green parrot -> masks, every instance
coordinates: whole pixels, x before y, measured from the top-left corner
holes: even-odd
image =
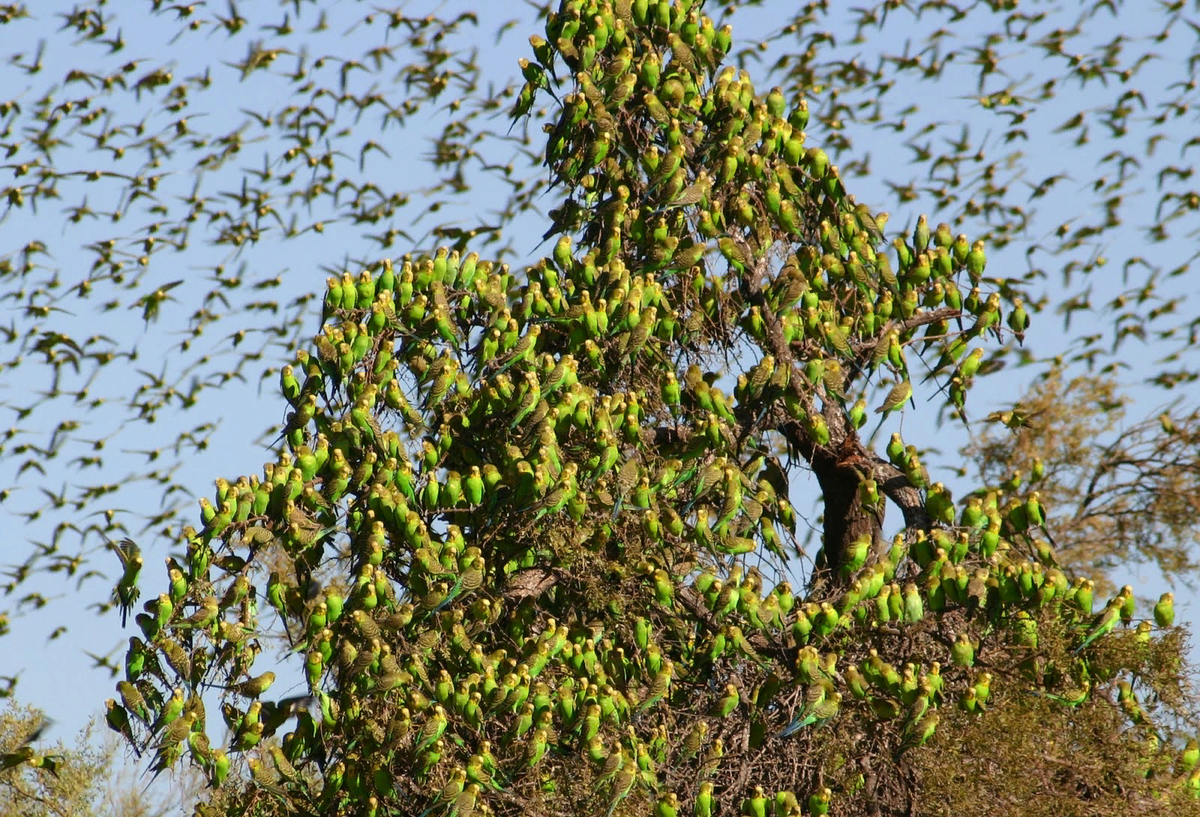
[[[290,802],[286,791],[279,785],[277,780],[270,772],[262,760],[256,757],[249,757],[247,761],[250,772],[255,784],[258,788],[271,793]]]
[[[702,759],[702,764],[701,773],[707,777],[712,775],[717,771],[724,756],[724,743],[722,737],[717,737],[711,742]]]
[[[119,681],[117,685],[117,690],[127,711],[138,718],[144,723],[149,724],[149,711],[141,692],[135,685],[127,681]]]
[[[123,737],[133,749],[136,756],[140,757],[141,753],[133,734],[128,712],[125,707],[119,704],[113,699],[109,699],[105,702],[106,712],[106,724],[114,731]]]
[[[924,615],[924,606],[916,584],[912,582],[908,582],[904,588],[904,619],[910,623],[914,623],[923,619]]]
[[[645,698],[636,711],[641,712],[662,700],[666,695],[671,682],[673,671],[673,662],[668,658],[663,664],[661,669],[653,676]]]
[[[250,698],[257,698],[265,692],[273,683],[275,679],[275,672],[267,671],[258,676],[254,677],[242,682],[224,687],[223,688],[236,692],[241,695]]]
[[[268,750],[276,769],[282,777],[290,783],[298,783],[303,785],[303,779],[285,755],[282,749],[276,745],[272,745]]]
[[[958,367],[956,374],[964,381],[968,381],[978,372],[983,358],[984,350],[982,347],[977,347],[968,354],[961,362]]]
[[[153,747],[159,749],[168,749],[182,742],[190,732],[197,716],[197,712],[189,711],[171,722],[162,735],[159,742]]]
[[[501,786],[497,783],[493,774],[487,767],[484,758],[481,754],[476,754],[469,757],[466,767],[466,775],[469,780],[485,788],[496,790],[501,790]]]
[[[751,796],[745,799],[742,804],[742,813],[748,817],[767,817],[767,807],[768,801],[764,789],[760,786],[756,785]]]
[[[464,594],[473,592],[483,585],[484,577],[484,565],[482,557],[476,557],[460,574],[456,582],[447,592],[445,596],[433,609],[433,613],[437,613],[460,596]]]
[[[1014,298],[1012,302],[1013,308],[1009,313],[1006,322],[1010,329],[1012,329],[1019,342],[1023,340],[1024,336],[1029,324],[1029,316],[1021,298]]]
[[[467,776],[465,771],[461,768],[456,768],[452,770],[450,778],[443,786],[440,793],[439,801],[425,811],[427,813],[431,812],[436,808],[447,803],[453,803],[456,798],[463,792],[467,784]]]
[[[197,716],[195,711],[189,711],[175,721],[162,736],[162,740],[152,748],[158,749],[150,768],[154,773],[146,787],[147,790],[162,772],[171,767],[179,758],[183,749],[183,743],[190,733]]]
[[[541,399],[540,383],[535,372],[528,369],[525,373],[526,386],[521,402],[517,407],[509,426],[510,430],[515,428],[527,417],[531,414]]]
[[[472,507],[476,507],[482,504],[485,491],[485,485],[480,468],[478,465],[472,465],[467,476],[463,481],[464,493],[468,503]]]
[[[718,715],[723,718],[730,716],[738,706],[740,702],[740,696],[737,687],[732,684],[727,684],[724,693],[718,702],[715,710]]]
[[[440,704],[436,704],[432,714],[423,726],[416,746],[415,751],[420,752],[432,745],[440,738],[447,728],[448,723],[446,711]]]
[[[883,403],[875,409],[875,413],[886,416],[896,410],[912,397],[912,387],[910,382],[906,379],[902,379],[897,382],[889,391]]]
[[[1094,597],[1093,593],[1094,583],[1089,579],[1078,580],[1077,586],[1073,588],[1073,592],[1072,596],[1076,605],[1084,615],[1092,615],[1093,611]]]
[[[1200,764],[1200,745],[1195,738],[1189,738],[1184,748],[1179,757],[1179,765],[1184,773],[1189,773]]]
[[[1124,600],[1123,596],[1119,595],[1110,601],[1095,620],[1092,628],[1084,640],[1075,650],[1076,654],[1085,649],[1098,639],[1108,634],[1113,630],[1120,619],[1120,612]]]
[[[219,611],[217,599],[213,596],[207,596],[202,600],[198,609],[189,617],[176,623],[174,627],[180,629],[193,629],[210,630],[217,619]]]
[[[810,814],[814,817],[824,817],[829,811],[832,798],[832,789],[825,787],[809,796],[808,802]]]
[[[135,636],[129,639],[129,645],[124,662],[125,666],[126,680],[130,682],[136,682],[149,665],[152,672],[158,673],[157,659],[151,654],[143,640]]]
[[[778,737],[788,737],[806,726],[813,725],[821,725],[837,715],[842,695],[836,690],[826,693],[822,684],[816,684],[812,687],[820,691],[819,697],[812,692],[812,704],[806,699],[806,705],[788,725],[779,733]]]
[[[165,704],[158,719],[151,730],[155,732],[174,723],[183,713],[186,702],[185,694],[182,688],[178,687],[173,690],[171,698]]]
[[[550,729],[546,726],[540,726],[532,732],[529,745],[527,748],[526,766],[531,768],[536,766],[545,755],[549,747],[550,737]],[[544,714],[550,714],[548,711]]]
[[[918,748],[924,745],[935,732],[940,718],[939,712],[935,709],[930,711],[920,720],[909,724],[905,731],[901,748],[901,752],[914,748]]]
[[[678,817],[679,801],[678,795],[673,792],[668,792],[660,796],[655,808],[655,817]]]
[[[182,601],[188,590],[188,582],[183,572],[173,558],[167,557],[167,561],[169,580],[169,590],[168,594],[172,602],[177,605]]]
[[[448,813],[453,817],[467,817],[476,813],[476,805],[481,789],[479,783],[471,782],[466,785],[461,793],[457,795]]]
[[[712,817],[713,811],[713,790],[714,784],[708,780],[702,782],[696,796],[694,807],[694,811],[695,817]]]
[[[117,554],[122,564],[122,575],[115,586],[112,594],[113,602],[118,605],[121,612],[122,627],[126,626],[128,616],[140,594],[137,583],[143,561],[139,547],[129,537],[116,542],[108,541],[107,546]]]
[[[1168,591],[1161,595],[1159,600],[1155,605],[1153,609],[1153,614],[1156,624],[1161,628],[1167,628],[1173,626],[1175,618],[1174,601],[1174,597],[1172,592]]]
[[[633,762],[626,760],[616,772],[613,780],[610,806],[607,812],[607,817],[611,817],[614,810],[631,792],[637,779],[637,768]]]

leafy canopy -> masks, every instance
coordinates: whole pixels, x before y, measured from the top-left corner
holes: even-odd
[[[522,814],[675,812],[773,814],[1012,808],[1005,800],[971,798],[960,742],[995,724],[990,781],[1055,812],[1196,810],[1196,753],[1176,741],[1189,700],[1169,596],[1138,625],[1132,587],[1097,605],[1092,583],[1059,568],[1039,492],[1015,483],[988,485],[957,503],[897,432],[879,453],[863,429],[932,394],[959,418],[987,349],[1028,326],[1020,296],[987,274],[983,244],[921,219],[912,235],[887,235],[885,218],[855,201],[826,153],[806,136],[807,111],[723,64],[733,36],[688,2],[564,3],[534,38],[513,115],[525,116],[545,93],[555,100],[544,156],[559,201],[548,229],[553,251],[522,271],[456,247],[376,262],[329,278],[320,333],[280,372],[279,391],[290,407],[280,454],[258,474],[218,480],[215,499],[201,498],[201,529],[185,529],[186,557],[168,565],[169,584],[141,612],[109,721],[162,772],[187,757],[222,794],[200,813]],[[790,483],[798,468],[815,472],[823,493],[823,544],[807,588],[786,581],[798,529]],[[285,659],[308,690],[295,696],[259,661],[266,628],[276,621],[291,645]],[[213,746],[202,692],[220,689],[228,738]],[[1029,753],[1067,745],[1072,761],[1028,775]],[[885,535],[886,503],[902,511],[902,530]],[[911,366],[919,357],[934,373],[923,381]]]
[[[240,419],[262,361],[277,365],[296,346],[316,305],[308,284],[281,259],[303,254],[340,268],[350,246],[474,249],[504,260],[524,259],[526,220],[542,206],[546,180],[532,173],[543,147],[499,115],[519,91],[508,76],[482,74],[480,43],[508,44],[524,23],[490,21],[487,8],[448,15],[360,4],[113,4],[100,1],[63,6],[6,4],[0,10],[7,42],[0,133],[7,175],[0,187],[10,244],[0,250],[0,274],[10,318],[0,339],[4,372],[28,387],[4,396],[9,423],[0,445],[6,472],[0,495],[32,544],[6,568],[7,616],[38,610],[54,598],[37,579],[48,573],[82,584],[97,575],[97,535],[168,534],[190,492],[187,464],[233,455],[215,445],[214,430]],[[813,2],[777,10],[781,25],[761,42],[734,44],[726,60],[778,82],[789,105],[813,104],[811,132],[838,165],[843,180],[882,181],[872,199],[887,197],[907,214],[916,202],[932,202],[952,228],[1011,251],[999,289],[1064,319],[1063,349],[989,348],[983,371],[1061,353],[1068,362],[1180,392],[1195,383],[1193,310],[1186,307],[1197,197],[1185,159],[1195,142],[1186,124],[1195,81],[1194,28],[1181,1],[1160,3],[1113,21],[1119,3],[1028,8],[1009,3],[887,2],[858,4]],[[1157,564],[1172,573],[1190,571],[1186,537],[1171,537],[1155,547]],[[1089,570],[1105,570],[1126,552],[1098,536],[1085,549]],[[754,2],[709,3],[710,15],[739,13]],[[151,485],[162,493],[159,507],[147,511],[139,494]],[[1130,353],[1154,365],[1130,369]],[[415,155],[429,174],[409,173]]]

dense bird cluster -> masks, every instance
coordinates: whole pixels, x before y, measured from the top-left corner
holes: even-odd
[[[321,332],[279,375],[289,410],[281,454],[258,475],[218,481],[215,499],[201,499],[201,527],[185,531],[186,559],[168,561],[169,588],[145,605],[107,721],[164,771],[185,755],[220,789],[241,757],[250,775],[243,794],[264,813],[473,814],[825,814],[840,801],[905,802],[914,755],[948,727],[1023,696],[1067,708],[1103,704],[1120,678],[1122,707],[1162,797],[1200,788],[1194,750],[1168,775],[1176,754],[1138,694],[1159,642],[1149,621],[1138,622],[1130,587],[1096,611],[1090,583],[1057,567],[1038,492],[992,485],[957,503],[897,433],[879,456],[859,434],[876,390],[883,422],[913,399],[916,361],[924,361],[952,411],[960,412],[989,340],[1027,326],[1021,302],[987,289],[983,246],[921,220],[912,236],[885,243],[886,218],[854,202],[821,148],[805,144],[805,108],[788,111],[780,93],[757,94],[745,75],[720,65],[731,38],[687,0],[566,1],[534,38],[514,116],[527,114],[539,92],[571,86],[547,135],[549,178],[564,194],[547,237],[559,235],[550,254],[523,271],[447,247],[328,279]],[[825,541],[810,586],[797,595],[784,576],[798,547],[789,473],[800,462],[815,470],[826,498]],[[305,691],[271,701],[276,675],[258,666],[265,629],[277,620],[303,670]],[[228,745],[212,747],[201,693],[220,688]],[[904,531],[883,536],[885,499],[902,508]],[[136,573],[116,589],[123,609],[134,604]],[[1153,611],[1160,629],[1174,624],[1169,595]],[[141,559],[132,546],[119,547],[127,577]]]
[[[31,545],[7,568],[1,625],[53,599],[28,581],[48,573],[86,580],[100,574],[90,563],[98,536],[173,526],[189,493],[180,465],[213,453],[214,410],[242,404],[236,387],[266,360],[279,361],[298,343],[315,301],[310,293],[293,298],[288,250],[334,265],[365,243],[392,253],[400,241],[423,248],[442,242],[512,260],[528,251],[527,222],[546,183],[531,171],[543,151],[496,114],[514,96],[537,117],[564,73],[533,60],[482,80],[481,38],[502,49],[526,24],[489,17],[490,6],[454,8],[446,17],[368,4],[148,3],[141,7],[82,0],[48,17],[15,3],[0,10],[5,37],[4,86],[19,89],[0,99],[5,174],[0,192],[12,242],[0,254],[11,318],[0,333],[5,368],[40,386],[11,394],[0,455],[19,477],[0,487],[10,512],[23,520]],[[1194,45],[1185,3],[1162,3],[1137,18],[1137,29],[1106,26],[1108,2],[1031,9],[1015,3],[876,2],[808,3],[769,12],[775,30],[762,41],[736,41],[723,59],[783,88],[767,101],[808,99],[822,146],[839,161],[842,181],[869,176],[899,208],[923,201],[953,225],[1026,259],[1005,267],[1003,288],[1025,289],[1030,311],[1059,310],[1070,338],[1063,360],[1106,375],[1122,370],[1130,344],[1161,347],[1143,382],[1178,394],[1196,381],[1186,239],[1200,204],[1185,158],[1197,141],[1188,129]],[[1187,485],[1175,486],[1175,456],[1137,458],[1138,480],[1095,480],[1107,502],[1091,501],[1091,509],[1122,508],[1108,527],[1088,530],[1087,544],[1062,531],[1064,562],[1099,573],[1110,553],[1147,552],[1168,575],[1183,569],[1193,535]],[[718,22],[691,49],[690,66],[707,66],[729,42]],[[165,486],[166,504],[135,518],[129,496],[146,485]],[[1196,412],[1172,409],[1182,437],[1145,436],[1166,449],[1195,436]],[[418,173],[388,171],[426,133],[434,133]],[[572,41],[576,55],[621,71],[624,58]],[[604,103],[607,108],[647,90],[628,72]],[[706,11],[717,20],[761,3],[710,0]],[[985,371],[1035,358],[1010,343],[1004,357],[989,355]],[[87,525],[43,523],[68,506]],[[484,213],[474,205],[483,180],[495,183]],[[608,69],[578,90],[607,89]],[[576,223],[578,202],[557,214],[562,224]],[[1175,69],[1174,80],[1145,76],[1162,65]],[[554,4],[539,1],[525,11],[536,20]],[[1040,162],[1048,154],[1068,160],[1047,170]],[[652,113],[671,115],[656,90]],[[79,315],[89,315],[87,336],[77,334]],[[601,137],[594,156],[618,143]],[[179,275],[181,253],[192,274]]]

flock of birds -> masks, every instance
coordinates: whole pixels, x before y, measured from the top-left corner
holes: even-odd
[[[821,815],[865,788],[864,769],[783,763],[851,717],[869,723],[872,746],[896,766],[935,737],[947,706],[982,714],[1001,693],[1031,692],[1065,706],[1082,706],[1104,685],[1102,640],[1136,617],[1131,587],[1096,610],[1090,581],[1069,578],[1056,564],[1039,495],[991,487],[958,504],[896,433],[881,456],[857,455],[856,505],[881,519],[887,497],[905,509],[907,528],[888,543],[868,533],[825,559],[829,575],[798,597],[783,576],[797,543],[788,472],[793,463],[859,450],[873,389],[881,422],[914,399],[910,362],[921,358],[950,410],[961,413],[988,340],[1024,331],[1029,321],[1019,297],[986,292],[984,247],[922,218],[913,234],[882,245],[887,219],[854,202],[822,149],[805,144],[806,109],[787,110],[779,90],[757,95],[747,75],[719,66],[732,38],[687,0],[567,0],[536,37],[513,115],[525,115],[563,61],[575,82],[546,138],[550,181],[568,192],[546,237],[559,235],[550,254],[523,271],[447,248],[328,279],[320,333],[280,374],[279,391],[289,406],[281,454],[258,475],[218,480],[214,499],[201,498],[201,526],[184,530],[185,556],[167,559],[167,588],[137,611],[142,555],[129,540],[112,545],[124,566],[113,600],[137,625],[106,720],[160,774],[187,756],[215,788],[249,785],[237,795],[297,813],[390,814],[401,808],[457,817],[586,807],[674,814]],[[272,701],[276,674],[255,669],[273,616],[307,689]],[[204,690],[219,689],[227,743],[211,745]],[[1154,724],[1127,683],[1119,705],[1148,734]],[[1194,742],[1180,755],[1181,779],[1200,792]],[[1127,633],[1138,649],[1150,650],[1155,628],[1145,619]],[[1050,652],[1048,623],[1067,623],[1068,652]],[[1152,612],[1159,629],[1173,626],[1172,597],[1166,593]],[[245,757],[249,783],[231,771]]]

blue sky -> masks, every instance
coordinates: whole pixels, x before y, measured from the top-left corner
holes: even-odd
[[[131,478],[154,466],[155,450],[168,452],[200,422],[217,425],[207,449],[186,452],[175,480],[192,488],[193,497],[211,496],[215,477],[259,472],[269,456],[261,436],[266,424],[282,421],[285,407],[274,395],[275,375],[258,376],[288,357],[277,345],[239,379],[202,393],[198,407],[176,418],[163,411],[154,422],[121,427],[127,413],[117,399],[144,381],[141,372],[170,371],[187,383],[182,363],[200,354],[229,355],[238,315],[197,336],[184,354],[185,327],[218,264],[251,283],[282,279],[262,295],[286,304],[306,292],[321,292],[330,269],[350,259],[379,258],[384,252],[332,221],[323,232],[288,241],[270,238],[236,253],[194,241],[184,252],[153,255],[149,275],[157,285],[183,279],[157,324],[145,325],[138,310],[97,311],[98,299],[63,298],[54,305],[69,312],[72,337],[109,336],[117,349],[137,349],[137,359],[106,369],[91,391],[109,396],[108,403],[87,410],[82,420],[105,445],[105,473],[85,477],[119,486],[104,502],[146,549],[145,588],[161,586],[169,544],[146,529],[145,519],[170,498]],[[55,575],[28,584],[53,601],[40,611],[26,605],[6,638],[0,674],[21,673],[18,700],[43,707],[57,722],[55,738],[74,734],[111,694],[112,684],[86,654],[120,657],[127,637],[114,615],[96,616],[92,605],[107,596],[109,581],[95,578],[76,587]],[[1056,267],[1062,260],[1027,248],[1045,240],[1062,224],[1097,218],[1099,197],[1087,187],[1112,145],[1099,136],[1083,148],[1072,146],[1073,133],[1052,134],[1068,113],[1110,97],[1113,89],[1095,84],[1068,91],[1029,121],[1034,139],[1021,145],[1024,180],[1011,180],[1032,190],[1045,178],[1065,173],[1068,178],[1036,201],[1029,228],[1004,248],[989,250],[989,271],[998,275],[1044,268],[1048,276],[1038,284],[1052,300],[1069,291]],[[179,78],[213,67],[214,87],[201,124],[213,133],[234,130],[247,120],[246,107],[282,109],[293,86],[282,76],[239,86],[232,66],[245,57],[245,43],[214,34],[185,49],[173,44],[170,20],[139,13],[119,22],[126,46],[117,60],[144,59],[134,76],[164,64]],[[869,157],[872,174],[848,183],[859,200],[893,213],[889,229],[910,229],[917,213],[928,212],[931,223],[952,219],[954,211],[938,211],[936,197],[924,194],[901,208],[884,180],[902,178],[912,152],[900,137],[885,129],[848,124],[857,145],[853,158]],[[22,41],[29,55],[45,37],[44,71],[30,77],[11,65],[0,67],[3,92],[29,106],[87,53],[54,36],[68,3],[37,3],[34,20],[10,25],[5,51]],[[1002,158],[1010,149],[995,131],[997,119],[978,108],[974,70],[959,70],[892,96],[914,106],[910,123],[963,121],[984,138],[985,152]],[[91,260],[76,248],[114,233],[104,220],[65,227],[63,214],[12,210],[0,224],[0,256],[37,237],[52,249],[48,267],[70,283]],[[28,523],[21,514],[46,499],[32,484],[73,486],[84,480],[60,457],[39,484],[14,472],[21,458],[0,459],[0,486],[14,486],[0,517],[14,532],[4,550],[14,562],[24,558],[26,541],[47,540],[64,518],[81,529],[95,520],[72,519],[70,505]],[[1121,276],[1125,259],[1137,256],[1168,270],[1194,253],[1189,233],[1155,245],[1146,240],[1143,216],[1106,233],[1103,252],[1112,260],[1101,274],[1072,278],[1072,290],[1091,288],[1092,303],[1099,305],[1141,282]],[[381,118],[370,110],[352,127],[370,133],[391,155],[370,154],[366,166],[370,172],[400,176],[415,194],[409,207],[414,219],[431,200],[418,192],[433,181],[423,157],[441,120],[434,116],[376,134]],[[516,74],[516,58],[527,55],[526,37],[541,28],[522,21],[497,43],[491,35],[504,20],[529,17],[526,5],[509,4],[480,11],[480,25],[465,36],[476,39],[484,78],[500,88]],[[370,46],[371,29],[354,21],[370,11],[367,3],[329,3],[328,32],[310,60],[327,48],[354,55]],[[1164,128],[1171,134],[1156,157],[1147,156],[1134,187],[1151,210],[1157,198],[1155,168],[1186,163],[1178,151],[1195,130],[1192,116],[1182,114]],[[929,33],[926,25],[904,24],[856,44],[851,27],[833,28],[836,55],[871,65],[877,52],[910,37],[915,44]],[[1101,332],[1112,320],[1102,314],[1084,315],[1066,332],[1061,320],[1048,313],[1034,322],[1024,343],[1042,358],[1070,352],[1069,341],[1088,320]],[[1131,423],[1174,396],[1138,384],[1161,351],[1149,345],[1127,349],[1132,368],[1121,374],[1137,401],[1128,414]],[[1147,93],[1177,80],[1191,46],[1178,31],[1136,77]],[[1035,372],[1030,366],[983,381],[970,397],[976,417],[1016,397]],[[953,457],[966,435],[955,426],[936,428],[920,405],[917,415],[904,421],[905,438]],[[235,159],[205,177],[210,189],[237,192],[240,166],[259,167],[279,146],[249,142]],[[1123,14],[1119,19],[1100,17],[1087,24],[1098,44],[1121,32],[1134,41],[1155,34],[1155,16]],[[778,25],[782,2],[732,14],[737,41],[753,44]],[[506,191],[485,188],[415,225],[414,240],[433,223],[493,210]],[[1000,63],[1015,88],[1034,89],[1059,68],[1018,55]],[[164,160],[160,197],[185,197],[194,183],[188,156]],[[24,366],[18,378],[0,380],[0,402],[23,406],[29,393],[48,385],[33,381],[35,367]],[[79,416],[79,410],[61,401],[19,424],[51,432],[60,419]],[[1155,597],[1164,588],[1154,570],[1135,566],[1127,575],[1144,597]],[[399,97],[404,93],[388,70],[350,80]],[[87,189],[96,210],[114,207],[116,194],[100,185]],[[411,4],[404,11],[417,17],[428,7],[447,17],[465,4]],[[101,539],[88,539],[97,564],[115,578],[115,559],[99,552]],[[69,156],[81,171],[96,166],[98,154],[76,151]],[[1191,274],[1162,282],[1163,292],[1187,293]],[[515,234],[541,235],[544,228],[532,220],[514,226]],[[1149,129],[1144,126],[1125,137],[1136,153]],[[797,509],[812,508],[803,497],[816,486],[799,481]],[[47,639],[65,616],[74,622],[65,636]],[[1181,619],[1194,622],[1195,609],[1181,593]],[[298,55],[278,56],[277,74],[288,72]],[[322,212],[300,209],[301,224],[322,219]],[[307,12],[290,20],[300,30],[315,18]],[[518,240],[517,249],[533,253],[538,239]],[[58,96],[82,96],[85,86],[67,87]],[[822,123],[812,123],[809,140],[822,140]],[[1050,9],[1071,25],[1076,11]],[[409,248],[401,238],[387,254],[400,255]],[[279,22],[291,4],[264,16]],[[1126,205],[1136,213],[1139,199],[1130,191]],[[315,332],[318,316],[310,313],[305,326]],[[753,73],[761,91],[773,84]],[[170,124],[152,120],[148,131]],[[0,172],[0,188],[11,181]]]

